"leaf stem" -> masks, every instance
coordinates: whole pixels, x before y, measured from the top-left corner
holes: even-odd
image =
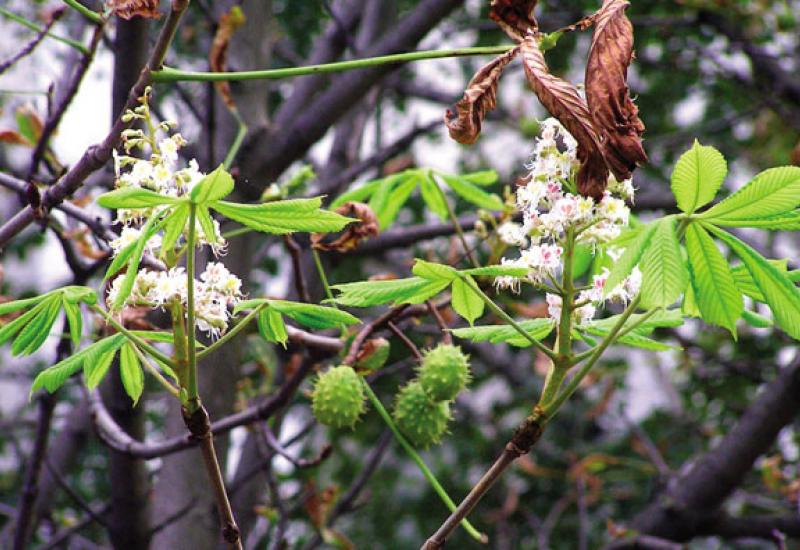
[[[237,323],[234,327],[215,342],[197,354],[197,360],[201,360],[205,357],[213,352],[229,341],[245,328],[258,314],[267,305],[261,304],[255,308]]]
[[[157,368],[152,365],[147,357],[144,353],[138,346],[134,345],[133,348],[146,370],[175,398],[180,399],[180,390],[167,380]]]
[[[229,149],[223,162],[223,165],[226,170],[230,168],[240,149],[248,130],[247,126],[237,109],[235,108],[229,110],[236,121],[237,121],[238,125],[237,133]]]
[[[391,64],[430,59],[458,57],[481,55],[494,55],[504,53],[517,46],[510,44],[509,45],[421,51],[403,53],[310,66],[236,72],[204,72],[184,71],[164,66],[161,70],[152,72],[153,82],[206,81],[230,81],[282,79],[314,74],[339,72]]]
[[[91,22],[98,25],[103,24],[104,20],[102,16],[98,13],[88,8],[76,0],[63,0],[65,4],[72,8],[78,12],[84,17]]]
[[[171,359],[154,347],[138,336],[134,334],[117,321],[114,317],[97,304],[92,304],[90,308],[101,315],[105,320],[112,327],[146,352],[160,361],[174,368],[176,364]]]
[[[330,302],[334,308],[338,309],[338,306],[334,299],[320,256],[317,250],[312,247],[311,250],[315,265],[326,295],[326,297]]]
[[[558,355],[545,345],[535,339],[522,327],[501,308],[487,295],[482,291],[478,285],[468,278],[461,279],[474,291],[479,295],[488,306],[490,310],[511,326],[526,339],[536,348],[552,360]]]
[[[362,384],[371,402],[404,450],[416,464],[427,480],[451,512],[456,511],[456,505],[413,447],[401,433],[388,412],[365,378],[361,377]],[[487,535],[479,532],[467,519],[462,519],[461,524],[471,537],[485,544],[489,541]]]
[[[475,268],[481,267],[473,255],[471,251],[465,235],[461,227],[461,224],[448,200],[446,195],[442,190],[437,180],[434,176],[433,171],[429,171],[429,177],[446,208],[451,222],[464,249],[465,255]]]

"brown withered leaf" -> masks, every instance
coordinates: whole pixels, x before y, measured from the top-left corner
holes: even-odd
[[[498,81],[503,70],[518,53],[520,48],[515,47],[492,61],[480,69],[471,79],[461,100],[455,105],[456,113],[448,109],[445,114],[444,120],[451,138],[463,144],[473,144],[478,139],[486,113],[496,107],[496,96]]]
[[[245,23],[245,16],[240,6],[234,5],[229,12],[222,15],[220,19],[218,27],[210,49],[209,60],[212,71],[217,72],[225,72],[227,69],[227,57],[230,41],[235,31]],[[232,96],[229,82],[225,81],[215,82],[216,89],[229,109],[236,109]]]
[[[626,0],[606,0],[595,16],[595,27],[585,77],[587,103],[593,120],[602,140],[603,152],[608,166],[619,181],[630,178],[634,169],[648,160],[640,139],[645,128],[638,115],[638,110],[631,98],[627,84],[627,70],[633,57],[633,28],[624,11],[630,3]]]
[[[379,223],[375,214],[367,204],[356,202],[346,202],[335,209],[335,212],[347,217],[358,219],[360,221],[349,224],[342,232],[334,234],[338,236],[330,240],[332,234],[324,233],[315,233],[311,235],[311,242],[313,247],[318,250],[328,251],[347,252],[356,248],[362,241],[379,233]]]
[[[156,19],[160,17],[159,6],[159,0],[108,0],[106,4],[108,8],[112,10],[114,14],[124,19],[128,20],[134,17],[139,17]]]
[[[608,170],[603,155],[601,142],[586,103],[573,84],[551,74],[534,35],[529,35],[521,45],[523,65],[527,79],[542,104],[572,135],[578,143],[577,156],[581,164],[577,179],[578,191],[582,195],[600,199],[607,184]]]
[[[538,29],[538,24],[533,13],[538,0],[492,0],[489,11],[489,17],[493,20],[505,31],[508,36],[518,42],[523,41],[528,31]]]
[[[18,132],[14,130],[6,129],[0,129],[0,143],[4,143],[16,145],[26,145],[30,146],[30,143]]]

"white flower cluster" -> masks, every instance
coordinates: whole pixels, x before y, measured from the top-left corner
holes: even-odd
[[[241,280],[230,272],[222,263],[210,262],[200,276],[200,280],[195,280],[194,286],[195,300],[195,315],[197,328],[208,333],[214,337],[218,337],[226,331],[229,318],[228,307],[242,299]],[[168,307],[175,303],[187,306],[187,276],[184,268],[178,267],[165,271],[140,270],[137,274],[131,295],[125,300],[125,305],[158,308]],[[111,304],[115,301],[124,278],[116,277],[108,292],[107,303]]]
[[[631,181],[619,182],[610,176],[607,189],[600,201],[570,192],[579,166],[577,158],[577,142],[555,118],[549,118],[542,123],[542,131],[535,144],[532,160],[525,167],[530,170],[525,183],[517,188],[516,204],[523,217],[523,223],[505,222],[498,229],[498,236],[506,244],[520,248],[519,258],[503,258],[501,264],[529,269],[526,280],[534,284],[541,284],[557,278],[562,268],[563,241],[570,230],[578,243],[594,245],[610,242],[628,225],[630,211],[624,200],[633,200],[634,191]],[[592,289],[580,292],[575,304],[576,318],[582,322],[592,318],[602,298],[607,272],[594,277]],[[610,293],[607,299],[627,301],[639,291],[641,276],[637,269],[624,283]],[[497,277],[495,283],[498,288],[509,288],[516,292],[520,290],[522,280],[509,276]],[[547,294],[549,314],[558,319],[561,309],[561,297],[554,294]],[[621,252],[612,250],[608,253],[614,255]]]

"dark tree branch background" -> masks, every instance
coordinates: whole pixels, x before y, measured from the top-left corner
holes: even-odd
[[[792,548],[800,541],[800,449],[797,434],[800,381],[796,344],[771,329],[743,329],[735,345],[727,333],[691,323],[660,336],[684,349],[670,354],[615,351],[553,422],[532,454],[519,460],[469,517],[497,548],[682,548]],[[274,348],[250,333],[202,362],[200,386],[212,418],[231,500],[246,548],[416,548],[447,517],[447,511],[372,410],[353,432],[332,431],[314,422],[309,410],[309,379],[344,348],[336,334],[291,329],[288,349]],[[160,20],[112,20],[100,27],[56,1],[13,1],[2,6],[59,36],[84,43],[83,53],[7,19],[0,19],[4,39],[0,48],[0,224],[2,295],[15,298],[36,294],[71,280],[99,283],[116,230],[90,200],[113,183],[110,150],[118,138],[109,133],[134,87],[143,90],[159,31],[169,19],[170,2],[163,0]],[[110,379],[99,394],[87,394],[76,379],[54,395],[25,399],[33,375],[68,349],[54,337],[51,346],[29,359],[12,358],[4,349],[0,365],[0,548],[218,548],[218,518],[202,464],[175,406],[153,386],[136,409],[130,407],[118,380]],[[495,168],[509,187],[521,173],[543,113],[518,67],[509,67],[497,109],[486,120],[480,142],[468,149],[449,141],[441,118],[485,57],[429,61],[284,80],[231,83],[232,94],[249,130],[234,165],[239,199],[256,201],[272,183],[288,181],[302,163],[312,165],[318,177],[294,193],[335,197],[355,183],[418,165],[453,172]],[[636,174],[636,214],[644,218],[673,207],[668,181],[670,168],[695,137],[725,153],[735,182],[773,165],[800,163],[800,7],[796,0],[745,3],[638,0],[629,8],[638,50],[629,81],[647,129],[645,145],[652,162]],[[239,4],[247,18],[230,43],[228,69],[241,70],[316,64],[416,50],[506,43],[501,31],[485,17],[489,2],[450,0],[198,0],[191,2],[165,59],[171,67],[209,70],[209,50],[221,16]],[[451,434],[423,455],[455,500],[467,493],[527,412],[543,380],[533,351],[469,344],[475,375],[471,391],[457,400]],[[413,257],[454,261],[455,225],[440,221],[413,198],[394,226],[348,254],[321,254],[331,282],[349,282],[387,273],[405,277]],[[305,238],[291,241],[248,234],[232,238],[225,265],[242,277],[248,292],[318,302],[325,297]],[[223,159],[239,128],[212,84],[156,84],[153,105],[161,117],[176,118],[203,170],[210,170]],[[386,404],[413,372],[414,358],[399,336],[381,324],[377,333],[392,342],[390,361],[375,377],[374,387]],[[424,305],[405,310],[392,322],[421,349],[442,340],[439,322],[456,323],[446,304],[440,304],[441,322]],[[553,72],[578,80],[589,41],[570,33],[547,56]],[[536,11],[543,30],[554,30],[596,9],[599,1],[542,1]],[[797,265],[798,240],[790,234],[751,243]],[[459,225],[474,246],[477,214],[471,206],[456,202]],[[456,531],[448,548],[478,547],[462,532]],[[517,314],[533,316],[544,307],[533,298]]]

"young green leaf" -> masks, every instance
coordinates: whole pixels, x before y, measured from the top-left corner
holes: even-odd
[[[688,253],[692,287],[699,311],[705,321],[728,329],[736,337],[736,322],[741,315],[743,307],[742,296],[736,285],[728,263],[704,228],[695,222],[687,226],[686,237],[686,247]]]
[[[82,334],[82,317],[79,305],[67,300],[63,300],[62,304],[68,324],[73,348],[73,350],[77,349],[80,345]]]
[[[503,209],[503,202],[497,195],[488,193],[482,190],[471,183],[457,176],[449,175],[440,173],[438,174],[451,189],[467,201],[481,208],[494,211],[499,211]]]
[[[330,208],[334,209],[347,202],[365,202],[381,185],[386,178],[375,180],[368,182],[355,189],[346,192],[340,195],[330,204]]]
[[[721,185],[727,173],[727,164],[721,153],[712,146],[702,146],[696,139],[692,148],[680,157],[671,176],[671,187],[679,208],[689,214],[713,200]]]
[[[258,231],[274,234],[287,234],[299,231],[308,232],[329,232],[338,231],[354,220],[333,212],[319,209],[322,200],[318,197],[310,199],[297,199],[278,201],[255,205],[249,204],[241,204],[219,201],[211,203],[210,207],[228,218]]]
[[[491,277],[508,276],[519,278],[527,276],[530,272],[529,268],[523,267],[518,267],[507,265],[492,265],[476,268],[472,268],[460,271],[461,273],[476,276],[487,276]]]
[[[156,206],[177,203],[179,199],[165,195],[149,190],[143,188],[130,186],[121,188],[102,194],[97,198],[97,202],[100,206],[111,209],[123,209],[146,208]]]
[[[722,225],[735,221],[776,216],[790,212],[800,205],[800,167],[786,166],[766,170],[758,175],[741,189],[700,215],[704,219],[713,224]]]
[[[23,327],[12,346],[12,355],[28,355],[36,351],[43,345],[50,333],[60,310],[62,300],[58,294],[50,294],[47,299],[39,305],[44,306],[41,310],[39,314]]]
[[[446,220],[449,215],[446,199],[429,171],[427,171],[424,176],[420,178],[420,189],[423,200],[430,210],[442,220]]]
[[[763,294],[756,284],[750,272],[745,265],[741,264],[732,267],[731,271],[737,286],[742,293],[759,302],[766,303],[766,300]],[[788,274],[788,260],[768,260],[768,262],[775,266],[778,270],[785,274]]]
[[[777,215],[758,218],[728,219],[727,218],[717,219],[718,218],[707,220],[710,222],[720,226],[735,227],[744,227],[755,228],[765,230],[784,230],[793,231],[800,230],[800,211],[796,210]]]
[[[776,322],[780,328],[795,339],[800,339],[800,291],[788,277],[785,273],[769,262],[749,246],[734,236],[712,226],[711,229],[717,237],[728,245],[731,249],[742,261],[750,273],[757,286],[761,291],[774,316]]]
[[[382,230],[390,226],[397,216],[400,210],[417,186],[420,178],[415,174],[414,177],[409,178],[392,189],[385,203],[380,210],[375,212]]]
[[[457,270],[447,265],[429,262],[417,258],[411,272],[416,276],[431,280],[452,280],[457,277]]]
[[[210,214],[208,208],[202,205],[196,206],[196,218],[200,226],[206,241],[211,244],[217,243],[217,232]]]
[[[405,279],[368,281],[335,285],[331,287],[341,293],[333,299],[337,303],[345,306],[368,307],[390,303],[397,304],[407,303],[411,304],[420,303],[431,298],[449,286],[451,280],[430,280],[419,277],[414,277]]]
[[[463,174],[459,176],[461,179],[476,185],[487,186],[494,184],[498,181],[498,175],[496,171],[492,170],[487,170],[485,171],[480,171],[471,173]]]
[[[191,201],[196,204],[201,204],[222,199],[232,192],[234,188],[234,182],[232,177],[225,169],[223,165],[219,165],[215,170],[207,175],[197,184],[192,189],[189,194]]]
[[[132,292],[141,259],[148,241],[164,225],[164,220],[153,215],[145,224],[142,228],[140,237],[133,245],[131,253],[127,255],[127,271],[123,276],[124,278],[114,302],[111,306],[112,310],[121,310],[125,302]],[[106,274],[105,279],[108,279],[115,264],[113,262]]]
[[[639,262],[651,239],[657,227],[657,223],[653,222],[636,229],[635,235],[626,242],[624,252],[618,261],[611,264],[610,272],[606,281],[604,288],[604,295],[607,295],[620,284],[621,284]]]
[[[269,308],[279,312],[310,328],[317,329],[321,329],[332,328],[359,323],[359,319],[344,311],[334,308],[305,303],[280,300],[268,300]]]
[[[175,207],[166,220],[164,226],[164,232],[161,245],[160,256],[163,258],[174,249],[177,241],[186,227],[190,213],[190,205],[185,203]]]
[[[39,389],[43,388],[52,393],[65,383],[65,381],[82,367],[86,370],[87,365],[94,366],[97,361],[88,359],[99,349],[108,349],[108,346],[113,345],[118,341],[120,346],[124,340],[124,336],[120,334],[116,334],[112,336],[99,341],[70,356],[64,360],[43,371],[38,374],[33,383],[31,390],[31,395]]]
[[[285,349],[288,338],[288,334],[281,313],[275,309],[271,308],[266,308],[259,311],[258,322],[259,333],[268,341],[274,343],[280,343]]]
[[[668,306],[674,303],[683,292],[687,285],[689,276],[675,231],[675,219],[669,216],[657,221],[649,244],[641,259],[640,267],[642,271],[641,303],[644,308],[651,309]]]
[[[113,348],[102,353],[92,355],[91,359],[84,360],[84,383],[89,390],[95,389],[105,377],[117,353],[117,348]]]
[[[651,333],[658,328],[676,327],[683,325],[683,317],[678,309],[671,309],[669,310],[660,310],[651,314],[634,314],[630,316],[623,326],[623,330],[627,330],[634,326],[633,331],[639,334],[646,335]],[[615,315],[606,318],[594,320],[588,325],[608,332],[614,328],[619,320],[620,315]],[[648,315],[645,320],[645,315]]]
[[[509,325],[487,325],[451,330],[452,334],[459,338],[468,339],[474,342],[481,342],[488,341],[492,343],[501,343],[505,342],[518,347],[526,347],[531,345],[530,341],[525,338],[513,327]],[[517,322],[533,339],[538,341],[547,337],[552,331],[555,325],[555,321],[549,318],[538,318]]]
[[[390,197],[398,180],[398,177],[390,177],[385,179],[382,183],[373,193],[368,203],[368,205],[373,212],[378,216],[389,204]]]
[[[657,352],[666,351],[681,348],[675,346],[669,345],[650,338],[634,330],[616,339],[614,343]],[[589,324],[578,327],[579,331],[600,337],[605,337],[610,334],[610,330]]]
[[[769,328],[773,326],[772,320],[754,312],[745,309],[742,313],[742,319],[746,322],[751,326],[755,328]]]
[[[25,309],[38,303],[45,299],[47,295],[43,295],[35,297],[13,301],[0,304],[0,317],[20,310]]]
[[[454,310],[472,326],[474,321],[483,315],[485,304],[483,300],[470,286],[470,283],[475,286],[475,282],[470,275],[464,275],[453,280],[451,290],[451,304]]]
[[[143,371],[139,359],[134,348],[134,344],[130,342],[125,342],[120,351],[120,372],[122,384],[126,392],[133,402],[136,405],[143,391],[144,385],[144,380]]]

